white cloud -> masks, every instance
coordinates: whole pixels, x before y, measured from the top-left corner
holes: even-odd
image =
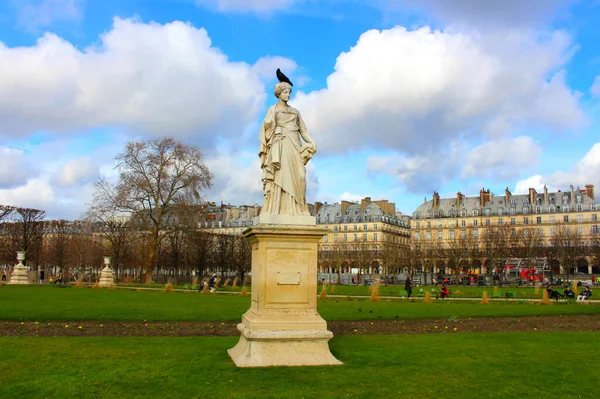
[[[410,156],[397,153],[391,156],[372,156],[367,159],[367,170],[371,173],[379,173],[391,176],[409,192],[415,193],[428,192],[439,189],[442,184],[460,174],[461,161],[465,152],[465,143],[453,142],[443,149]]]
[[[513,31],[483,34],[466,34],[432,31],[426,27],[411,31],[400,26],[386,31],[370,30],[362,35],[355,46],[338,57],[334,72],[327,78],[327,89],[306,93],[299,92],[292,103],[301,113],[323,152],[341,151],[362,146],[381,146],[404,151],[410,154],[421,154],[441,148],[458,139],[478,137],[483,134],[494,137],[503,136],[518,126],[559,130],[575,128],[586,122],[578,101],[578,95],[565,84],[563,74],[560,70],[571,56],[570,38],[563,33],[555,32],[541,38]]]
[[[19,24],[28,30],[35,31],[49,26],[56,22],[80,22],[83,17],[83,9],[85,0],[13,0],[13,4],[17,9],[17,19]]]
[[[36,173],[26,160],[26,156],[23,150],[8,148],[0,148],[0,188],[4,188],[6,189],[24,184],[28,178],[33,177],[34,173]]]
[[[215,8],[221,12],[236,13],[250,12],[265,13],[288,8],[295,3],[303,0],[195,0],[196,5],[205,6]]]
[[[535,175],[526,179],[518,181],[515,186],[513,194],[529,194],[529,188],[534,188],[538,193],[543,192],[544,186],[546,186],[549,192],[556,192],[559,188],[544,182],[544,177],[541,175]]]
[[[505,139],[494,141],[489,141],[473,149],[468,153],[462,175],[466,178],[472,177],[496,180],[514,180],[520,176],[523,170],[537,164],[541,152],[541,148],[531,137],[523,136],[510,139]]]
[[[600,95],[600,75],[597,75],[590,89],[591,94],[592,92],[593,97],[599,97]]]
[[[47,210],[48,206],[55,203],[55,197],[53,189],[46,179],[42,177],[38,177],[29,179],[22,185],[18,187],[10,189],[0,189],[0,203],[13,206],[34,208],[48,211]]]
[[[288,58],[277,56],[265,56],[267,57],[262,57],[253,64],[252,69],[255,74],[265,81],[271,81],[276,79],[276,69],[279,68],[292,80],[292,73],[296,70],[297,66],[296,62]]]
[[[549,22],[561,11],[565,10],[577,0],[503,0],[499,1],[481,0],[457,0],[453,1],[443,0],[379,0],[382,9],[389,11],[408,11],[417,10],[432,18],[448,25],[461,26],[475,26],[486,29],[504,29],[508,27],[528,27]]]
[[[576,186],[579,185],[582,189],[587,184],[593,184],[598,187],[600,187],[600,142],[594,144],[588,152],[584,155],[582,159],[575,164],[571,169],[565,172],[558,171],[547,177],[547,181],[555,186],[564,188],[572,185]]]
[[[99,177],[99,167],[89,156],[83,156],[69,161],[63,164],[59,171],[53,180],[53,183],[61,187],[69,187],[83,185],[92,182]]]
[[[152,135],[166,135],[204,140],[235,134],[256,118],[265,98],[264,87],[249,64],[229,62],[225,55],[213,47],[206,31],[181,22],[175,22],[163,25],[154,23],[146,24],[132,20],[115,18],[112,29],[103,34],[98,45],[81,51],[56,35],[47,33],[32,47],[9,48],[0,43],[0,58],[6,61],[0,64],[0,74],[12,77],[0,81],[0,132],[14,136],[26,135],[41,130],[61,133],[106,126],[117,126]]]

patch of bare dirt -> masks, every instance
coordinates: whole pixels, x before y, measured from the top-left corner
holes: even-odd
[[[502,332],[535,331],[551,332],[556,331],[579,331],[584,332],[600,331],[600,315],[570,315],[564,316],[473,318],[386,320],[342,321],[328,321],[328,329],[336,335],[418,334],[460,333],[469,332]],[[0,321],[0,336],[153,336],[238,336],[237,323],[231,322],[111,322],[75,321],[47,321],[43,322],[19,321]]]

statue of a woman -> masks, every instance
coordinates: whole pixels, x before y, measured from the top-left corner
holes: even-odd
[[[299,111],[288,105],[292,88],[291,84],[285,81],[281,81],[275,85],[274,93],[278,100],[277,104],[269,108],[260,130],[260,148],[259,155],[261,162],[264,199],[261,215],[277,215],[306,216],[310,215],[306,202],[306,172],[305,165],[316,151],[316,145],[308,133]]]

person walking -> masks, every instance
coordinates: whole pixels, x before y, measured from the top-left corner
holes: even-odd
[[[407,277],[404,288],[407,293],[407,298],[411,299],[410,298],[412,293],[412,282],[410,277]]]
[[[40,272],[40,284],[43,284],[44,279],[45,275],[45,273],[44,269],[41,269]]]

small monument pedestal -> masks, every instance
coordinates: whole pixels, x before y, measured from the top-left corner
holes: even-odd
[[[109,287],[112,285],[114,285],[114,281],[113,272],[110,266],[111,264],[111,257],[106,256],[102,259],[104,259],[104,263],[105,267],[102,270],[100,275],[99,286],[102,287]]]
[[[261,224],[245,231],[244,235],[252,245],[252,285],[251,308],[243,315],[242,322],[238,326],[241,336],[237,345],[227,352],[238,367],[336,365],[343,364],[330,353],[328,342],[334,336],[327,328],[326,321],[317,313],[317,245],[327,230],[314,225],[280,225]]]
[[[12,284],[19,285],[29,284],[28,274],[27,267],[22,263],[25,259],[26,251],[18,251],[17,256],[18,264],[14,268],[9,281],[8,284]]]

